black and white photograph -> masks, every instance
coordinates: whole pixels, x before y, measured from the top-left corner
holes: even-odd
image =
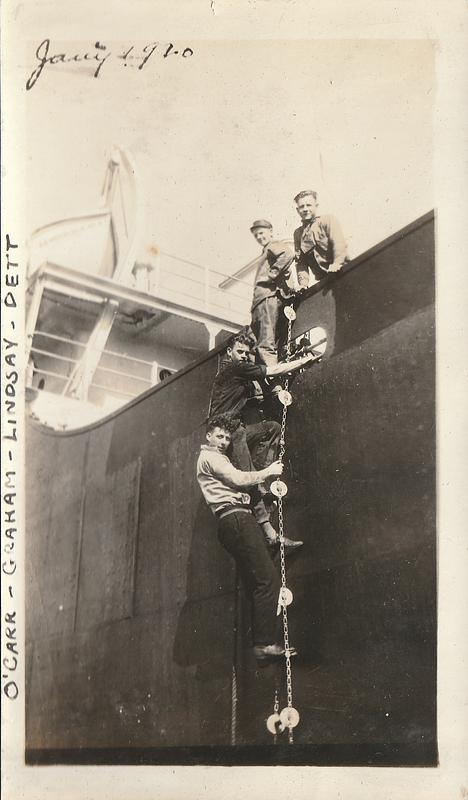
[[[450,67],[445,34],[411,33],[396,16],[379,36],[358,18],[329,21],[324,35],[300,2],[251,2],[243,14],[231,2],[179,3],[180,17],[163,2],[135,4],[135,24],[126,25],[123,3],[104,25],[105,2],[73,26],[74,12],[54,1],[7,4],[7,111],[2,163],[6,181],[2,243],[2,458],[3,707],[18,712],[11,744],[18,746],[26,788],[21,796],[12,777],[4,783],[7,798],[134,798],[237,797],[249,789],[223,790],[226,780],[252,781],[251,797],[270,797],[275,789],[289,797],[447,798],[468,796],[468,776],[458,764],[466,680],[456,680],[466,646],[462,642],[451,684],[445,650],[453,652],[467,585],[456,591],[467,546],[459,538],[463,496],[460,463],[463,441],[463,328],[455,326],[467,285],[453,280],[461,249],[444,238],[463,216],[450,206],[453,170],[440,165],[459,140],[443,133],[457,115],[441,90],[441,64]],[[232,768],[202,790],[187,768]],[[437,785],[452,730],[453,783]],[[121,786],[91,789],[86,781],[112,770]],[[168,767],[185,782],[150,793]],[[452,62],[459,60],[461,33],[453,38]],[[370,781],[359,790],[360,772]]]

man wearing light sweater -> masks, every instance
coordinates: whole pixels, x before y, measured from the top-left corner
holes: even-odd
[[[268,550],[262,530],[252,514],[248,489],[263,482],[268,476],[276,477],[282,474],[283,466],[278,460],[259,471],[242,471],[233,466],[226,454],[230,443],[233,423],[228,415],[220,414],[207,422],[206,445],[202,445],[197,464],[197,480],[207,504],[218,521],[218,537],[221,544],[235,558],[246,591],[252,603],[252,631],[255,657],[259,663],[266,663],[284,656],[284,648],[277,641],[278,634],[277,607],[281,584],[279,576]],[[290,655],[295,655],[295,649],[290,647]]]

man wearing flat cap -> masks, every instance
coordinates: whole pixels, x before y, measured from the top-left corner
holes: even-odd
[[[289,242],[274,240],[272,224],[266,218],[254,221],[250,229],[254,237],[263,250],[262,259],[258,267],[256,275],[251,310],[251,328],[257,340],[257,350],[260,360],[267,366],[274,366],[278,361],[278,349],[280,314],[283,303],[281,299],[288,299],[294,293],[291,287],[291,267],[294,263],[295,253],[293,245]]]

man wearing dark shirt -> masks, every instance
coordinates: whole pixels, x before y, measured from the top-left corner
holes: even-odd
[[[251,312],[251,328],[257,340],[257,352],[262,362],[268,366],[275,365],[278,360],[278,349],[280,314],[283,305],[282,300],[291,297],[294,292],[291,285],[291,267],[294,262],[294,250],[292,244],[284,241],[274,240],[272,224],[266,220],[257,220],[252,225],[250,230],[258,243],[263,249],[262,258],[256,273]]]
[[[276,459],[280,433],[280,425],[274,421],[264,419],[255,384],[263,384],[264,392],[269,391],[264,379],[273,375],[277,376],[292,372],[308,363],[314,356],[309,355],[297,360],[272,366],[255,364],[250,361],[251,342],[248,336],[240,334],[233,339],[222,362],[213,384],[210,406],[210,416],[228,414],[230,418],[240,420],[239,424],[232,434],[232,461],[237,468],[248,471],[262,470]],[[269,542],[276,544],[277,534],[270,522],[270,516],[261,497],[253,496],[255,516]],[[300,544],[288,539],[288,550],[294,549]]]
[[[333,215],[319,215],[317,193],[311,190],[306,190],[300,192],[294,199],[297,211],[303,223],[294,233],[294,243],[298,283],[301,289],[307,288],[309,284],[309,268],[318,282],[326,273],[339,271],[347,260],[347,246],[338,220]]]

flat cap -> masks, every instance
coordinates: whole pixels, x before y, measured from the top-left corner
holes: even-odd
[[[251,226],[250,229],[252,231],[258,228],[267,228],[272,229],[272,224],[267,220],[263,219],[259,219],[259,220],[254,221]]]

